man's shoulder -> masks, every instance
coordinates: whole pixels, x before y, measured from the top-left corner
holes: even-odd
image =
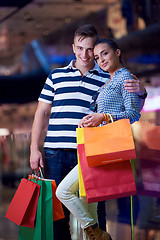
[[[49,74],[49,79],[61,78],[61,77],[63,78],[73,76],[74,72],[75,72],[74,68],[73,70],[69,65],[67,66],[56,68],[52,70],[51,71]]]
[[[70,69],[69,65],[62,67],[58,67],[51,70],[51,74],[57,73],[61,73],[62,71],[62,73],[66,72],[70,72],[71,71],[71,67]]]
[[[104,72],[104,71],[100,69],[97,71],[93,71],[94,77],[96,79],[103,82],[106,82],[107,79],[110,79],[110,74],[108,72]]]

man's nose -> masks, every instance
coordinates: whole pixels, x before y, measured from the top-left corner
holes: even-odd
[[[87,50],[84,49],[83,52],[83,57],[86,57],[88,55]]]

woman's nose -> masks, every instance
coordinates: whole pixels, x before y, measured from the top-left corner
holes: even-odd
[[[104,58],[102,57],[100,57],[100,61],[103,62],[104,62]]]

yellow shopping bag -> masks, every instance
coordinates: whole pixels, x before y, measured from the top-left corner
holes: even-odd
[[[85,191],[83,179],[81,169],[79,158],[79,156],[77,152],[78,165],[79,181],[79,193],[80,197],[84,197],[86,196],[86,192]],[[84,129],[82,128],[78,128],[76,129],[77,131],[77,144],[84,144]]]

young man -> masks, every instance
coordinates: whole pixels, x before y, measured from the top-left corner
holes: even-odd
[[[37,169],[39,165],[44,168],[44,173],[46,178],[55,179],[57,186],[61,181],[77,163],[77,154],[76,150],[77,146],[76,141],[76,129],[80,120],[87,114],[91,113],[90,106],[92,99],[92,97],[110,76],[99,69],[97,65],[95,65],[93,51],[94,45],[98,37],[96,29],[91,24],[80,26],[76,31],[74,36],[73,51],[77,60],[71,62],[69,65],[63,68],[55,69],[50,73],[40,95],[38,106],[36,111],[32,129],[31,146],[30,165],[32,169]],[[61,240],[59,239],[71,240],[69,228],[69,211],[64,207],[65,218],[54,223],[54,240]],[[143,94],[144,90],[143,86],[140,86],[139,80],[128,80],[128,90],[130,91],[139,92],[139,94]],[[47,128],[48,127],[47,133],[44,145],[45,153],[45,157],[43,160],[39,147],[40,139],[42,131]],[[143,100],[141,100],[141,105],[143,105]]]

